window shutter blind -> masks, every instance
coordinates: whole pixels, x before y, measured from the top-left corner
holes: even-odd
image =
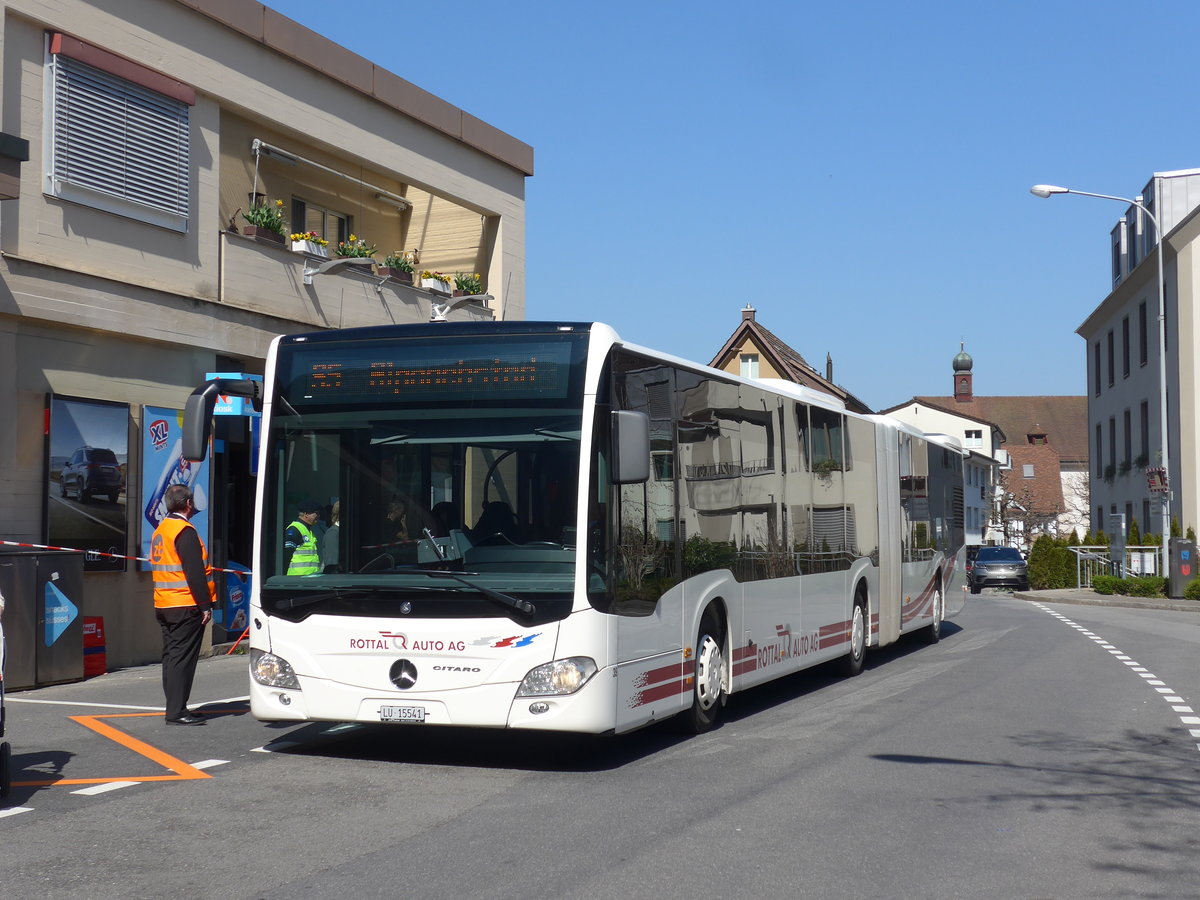
[[[59,53],[54,61],[53,179],[186,220],[189,214],[189,106]]]

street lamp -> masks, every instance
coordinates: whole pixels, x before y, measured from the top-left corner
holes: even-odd
[[[1155,215],[1143,204],[1141,194],[1134,199],[1075,190],[1063,187],[1043,184],[1030,187],[1030,193],[1042,198],[1047,198],[1057,194],[1071,194],[1112,200],[1137,207],[1150,219],[1154,226],[1156,234],[1158,277],[1159,375],[1160,384],[1161,464],[1166,492],[1163,498],[1161,519],[1162,537],[1160,576],[1166,577],[1168,566],[1168,547],[1170,532],[1170,502],[1172,498],[1169,458],[1168,404],[1165,286],[1163,271],[1164,251],[1161,228]]]

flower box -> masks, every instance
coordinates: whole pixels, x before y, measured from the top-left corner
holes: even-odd
[[[284,235],[272,230],[259,226],[249,225],[245,225],[241,231],[244,235],[257,241],[274,244],[278,246],[282,246],[284,242]]]
[[[291,240],[291,251],[296,252],[303,253],[307,255],[322,258],[328,258],[328,247],[309,240]]]
[[[422,279],[421,285],[423,288],[446,294],[450,294],[452,289],[450,280],[441,280],[427,277]]]
[[[401,283],[413,285],[413,273],[396,268],[385,266],[380,266],[376,268],[379,276],[390,278]]]

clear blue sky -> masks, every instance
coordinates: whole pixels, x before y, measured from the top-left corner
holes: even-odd
[[[1154,172],[1200,167],[1200,124],[1192,101],[1200,4],[1170,0],[1144,5],[1094,0],[991,3],[891,2],[806,3],[614,0],[600,4],[444,0],[424,5],[361,0],[347,9],[314,0],[272,0],[267,4],[534,147],[536,174],[527,183],[527,318],[606,320],[627,339],[705,363],[717,353],[750,302],[763,323],[822,372],[827,351],[835,361],[835,380],[877,409],[920,395],[947,395],[960,339],[975,359],[975,391],[984,395],[1084,394],[1085,346],[1074,330],[1110,289],[1109,232],[1125,208],[1114,202],[1078,197],[1033,198],[1027,188],[1041,182],[1132,198]]]

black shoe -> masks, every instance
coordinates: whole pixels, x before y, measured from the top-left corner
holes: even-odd
[[[204,725],[206,721],[194,715],[186,714],[176,718],[165,718],[166,724],[191,726],[196,725]]]

